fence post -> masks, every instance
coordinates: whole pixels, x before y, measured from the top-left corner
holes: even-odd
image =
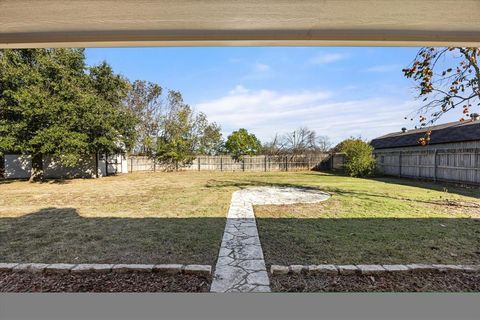
[[[439,150],[435,149],[434,152],[434,182],[438,181],[437,180],[437,151]]]
[[[402,151],[399,151],[399,177],[402,177]]]
[[[417,166],[416,175],[419,179],[420,177],[420,152],[418,152],[417,155],[417,160],[416,162]]]
[[[201,168],[200,159],[200,155],[197,159],[198,166],[198,170],[199,172]]]
[[[223,171],[223,158],[224,157],[220,156],[220,170]]]
[[[153,172],[156,172],[156,161],[154,157],[153,160]]]
[[[285,156],[285,171],[288,171],[288,156]]]
[[[242,171],[245,171],[245,157],[243,157],[242,162]]]
[[[264,170],[266,173],[267,169],[267,155],[265,155],[264,158]]]
[[[475,161],[476,175],[476,179],[475,183],[480,184],[480,150],[479,148],[475,148]]]

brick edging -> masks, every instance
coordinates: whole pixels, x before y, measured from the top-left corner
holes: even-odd
[[[273,275],[296,274],[304,273],[313,274],[339,274],[343,275],[352,274],[363,274],[368,275],[386,273],[403,273],[423,271],[433,271],[444,272],[451,271],[474,272],[480,272],[480,265],[457,265],[435,264],[402,264],[380,265],[366,265],[362,264],[356,265],[344,265],[325,264],[321,265],[292,265],[288,266],[272,265],[269,272]]]
[[[120,273],[137,272],[151,272],[167,274],[178,274],[182,273],[186,274],[203,275],[211,275],[212,269],[211,265],[199,265],[193,264],[189,265],[181,264],[76,264],[56,263],[52,264],[34,263],[0,263],[0,271],[24,272],[41,273],[103,273],[116,272]]]

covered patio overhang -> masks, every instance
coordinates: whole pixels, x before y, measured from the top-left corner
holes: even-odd
[[[480,0],[366,0],[358,1],[336,0],[246,0],[242,1],[186,0],[140,0],[136,1],[118,0],[80,0],[72,1],[50,0],[2,0],[0,4],[0,48],[53,47],[125,47],[148,46],[426,46],[480,46]]]

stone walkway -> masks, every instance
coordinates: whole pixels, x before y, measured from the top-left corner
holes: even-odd
[[[282,187],[255,187],[234,192],[229,210],[225,229],[211,288],[211,292],[270,292],[269,280],[254,215],[253,205],[308,203],[316,203],[328,199],[331,195],[318,190],[302,188]]]

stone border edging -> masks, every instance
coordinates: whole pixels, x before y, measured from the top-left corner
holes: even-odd
[[[193,264],[189,265],[179,264],[100,264],[76,264],[56,263],[52,264],[34,263],[0,263],[0,271],[26,272],[39,273],[87,273],[91,272],[96,273],[103,273],[116,272],[120,273],[137,272],[150,272],[168,274],[178,274],[182,273],[186,274],[205,275],[211,275],[212,271],[212,267],[209,265],[199,265]]]
[[[480,272],[480,265],[456,265],[434,264],[403,264],[381,265],[366,265],[362,264],[356,265],[344,265],[325,264],[321,265],[293,265],[287,266],[275,265],[271,265],[270,273],[273,275],[298,274],[302,273],[315,274],[329,274],[334,275],[338,274],[342,275],[355,274],[362,274],[367,275],[396,272],[397,273],[403,272],[434,271],[444,272],[451,271],[474,272]]]

